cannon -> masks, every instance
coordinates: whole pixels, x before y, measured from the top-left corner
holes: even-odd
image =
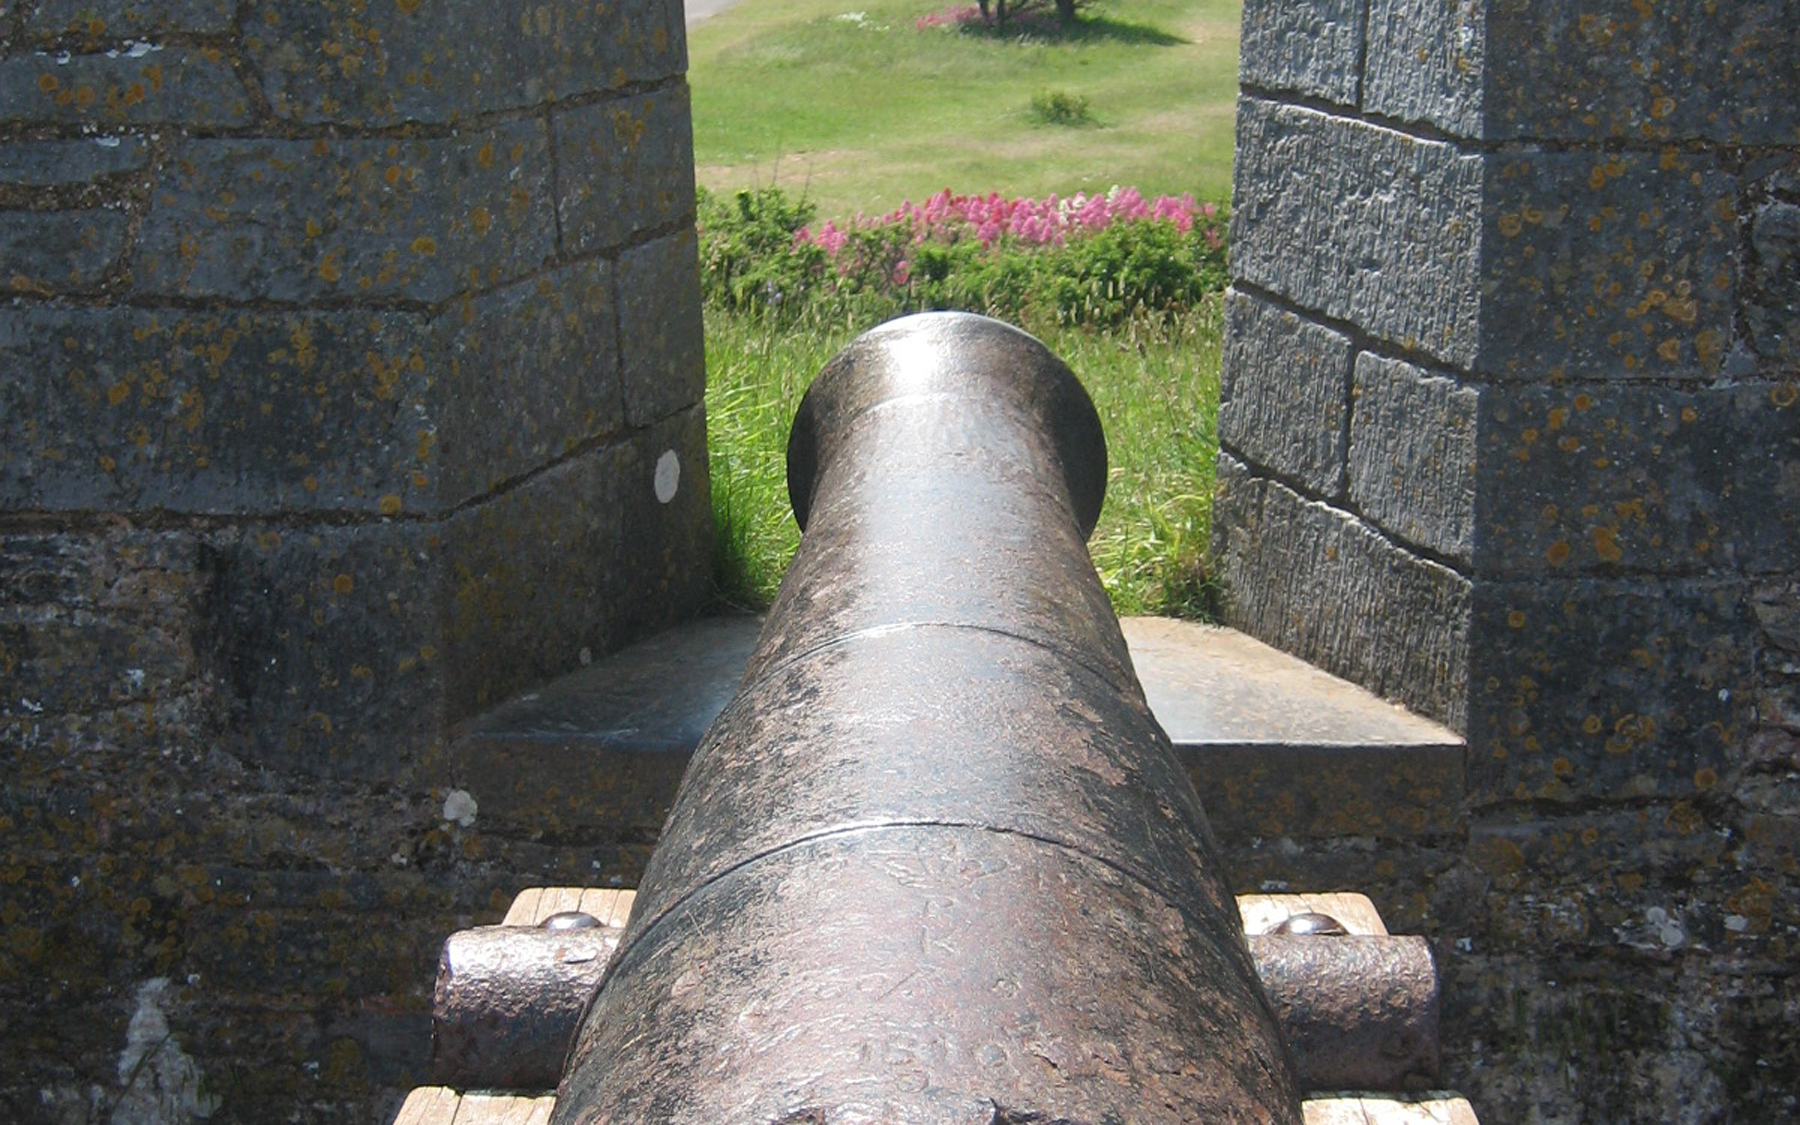
[[[1105,495],[1106,448],[1096,411],[1071,372],[1035,338],[993,320],[965,314],[923,314],[872,329],[828,364],[802,401],[788,447],[789,494],[804,534],[737,693],[695,751],[625,928],[575,1035],[558,1090],[553,1122],[874,1123],[997,1125],[1007,1122],[1299,1124],[1301,1117],[1290,1063],[1261,988],[1200,802],[1145,702],[1117,623],[1085,548]]]

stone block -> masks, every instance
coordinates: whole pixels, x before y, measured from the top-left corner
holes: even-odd
[[[429,522],[405,520],[343,525],[241,527],[211,535],[203,562],[210,581],[209,626],[196,643],[212,655],[222,707],[237,738],[232,743],[246,765],[284,775],[383,780],[404,788],[417,759],[435,747],[443,729],[445,674],[437,602],[445,581],[437,530]]]
[[[1490,69],[1504,64],[1490,58],[1488,10],[1493,6],[1483,0],[1370,0],[1362,85],[1362,107],[1371,113],[1408,122],[1424,122],[1457,136],[1482,137],[1483,88]],[[1500,43],[1500,51],[1529,48]]]
[[[1212,550],[1228,595],[1225,623],[1459,730],[1464,729],[1470,659],[1471,585],[1463,575],[1405,551],[1345,512],[1306,499],[1278,482],[1259,478],[1229,455],[1220,455]]]
[[[1746,382],[1685,390],[1659,385],[1627,384],[1491,387],[1480,398],[1476,563],[1483,572],[1512,574],[1765,572],[1789,569],[1800,556],[1800,481],[1792,469],[1800,460],[1800,395],[1792,383]]]
[[[1477,419],[1480,391],[1415,365],[1365,352],[1356,357],[1354,406],[1350,427],[1349,494],[1361,512],[1394,536],[1466,566],[1474,558],[1477,533]]]
[[[216,48],[135,43],[126,49],[95,53],[33,52],[0,59],[0,122],[106,127],[160,125],[205,128],[240,126],[250,123],[250,102],[228,59]]]
[[[620,428],[622,417],[613,267],[602,260],[571,265],[479,296],[466,296],[445,314],[450,335],[445,364],[447,372],[433,388],[440,503],[453,506],[541,468]]]
[[[1731,341],[1737,241],[1736,181],[1704,156],[1670,151],[1661,154],[1570,151],[1487,155],[1481,250],[1480,352],[1475,367],[1500,379],[1709,378],[1718,373]]]
[[[565,253],[578,254],[617,248],[642,232],[663,228],[693,214],[694,178],[688,87],[679,81],[647,93],[610,98],[579,107],[552,111],[560,193],[556,202]]]
[[[1751,345],[1760,357],[1791,372],[1800,369],[1800,203],[1773,201],[1759,206],[1752,217],[1750,239],[1752,252],[1747,271],[1744,313]]]
[[[1239,102],[1231,244],[1237,278],[1306,308],[1357,324],[1374,335],[1467,369],[1475,361],[1481,298],[1478,257],[1482,225],[1483,158],[1462,153],[1450,145],[1318,111],[1246,97]]]
[[[150,150],[143,138],[132,136],[110,136],[69,140],[13,141],[0,146],[0,185],[15,185],[34,188],[85,185],[121,174],[140,171],[148,167]]]
[[[447,569],[444,603],[444,649],[448,706],[453,721],[497,703],[525,687],[578,666],[584,649],[591,656],[617,648],[651,628],[695,613],[710,569],[710,500],[706,483],[703,411],[698,407],[562,464],[477,505],[455,512],[441,532]]]
[[[192,138],[175,144],[154,192],[133,266],[138,293],[148,295],[292,302],[392,298],[436,303],[470,288],[498,285],[538,268],[555,251],[547,136],[542,121],[528,118],[441,137],[272,139]]]
[[[244,43],[276,114],[302,122],[389,125],[408,121],[453,122],[492,112],[531,107],[604,90],[661,81],[685,71],[685,29],[679,0],[626,0],[613,4],[584,4],[565,0],[529,5],[488,3],[477,0],[367,5],[358,0],[332,0],[298,5],[282,0],[254,0],[244,22]]]
[[[108,754],[152,744],[159,728],[164,740],[201,733],[207,721],[195,704],[206,664],[193,639],[205,590],[193,534],[110,529],[102,531],[22,531],[0,536],[0,668],[8,684],[0,699],[0,723],[8,728],[9,744],[20,753],[12,785],[96,743]],[[58,734],[67,743],[61,751],[52,748]]]
[[[1800,54],[1800,4],[1793,0],[1739,0],[1725,7],[1714,0],[1684,0],[1642,5],[1623,0],[1581,5],[1564,0],[1491,4],[1488,39],[1493,44],[1483,103],[1486,139],[1543,138],[1590,141],[1621,140],[1658,142],[1697,139],[1731,145],[1792,145],[1800,140],[1800,98],[1796,100],[1792,60]]]
[[[1582,802],[1696,798],[1716,786],[1731,765],[1733,745],[1752,724],[1756,684],[1749,595],[1741,582],[1577,579],[1557,582],[1482,583],[1476,588],[1470,636],[1475,659],[1469,671],[1471,759],[1468,780],[1471,805],[1513,801]]]
[[[91,209],[66,211],[0,211],[0,286],[13,292],[46,295],[89,292],[99,287],[125,251],[129,222],[122,211]]]
[[[1367,0],[1327,0],[1321,3],[1296,4],[1282,0],[1248,0],[1244,5],[1240,42],[1240,82],[1247,87],[1294,92],[1352,106],[1358,98],[1360,80],[1357,65],[1362,49]]]
[[[1288,479],[1315,496],[1333,498],[1343,494],[1346,450],[1346,413],[1350,395],[1352,342],[1339,332],[1304,319],[1252,294],[1233,289],[1227,296],[1219,424],[1220,441],[1239,457]]]
[[[1648,6],[1617,0],[1585,5],[1558,0],[1482,3],[1471,0],[1371,0],[1364,92],[1365,109],[1481,140],[1628,141],[1643,143],[1695,140],[1738,145],[1790,145],[1800,138],[1800,122],[1787,61],[1800,49],[1800,5],[1791,0],[1745,0],[1722,11],[1716,0],[1680,0]]]
[[[130,511],[150,508],[217,514],[421,511],[435,506],[431,385],[442,364],[423,315],[386,310],[281,312],[34,306],[0,309],[0,440],[10,452],[0,464],[0,508],[56,511]]]
[[[105,38],[115,40],[174,32],[195,35],[219,35],[232,33],[235,0],[39,0],[26,22],[28,35],[56,37],[74,35],[92,39]]]
[[[626,419],[634,426],[642,426],[684,410],[703,400],[705,362],[696,238],[691,228],[685,227],[669,235],[626,251],[619,259],[621,345]]]

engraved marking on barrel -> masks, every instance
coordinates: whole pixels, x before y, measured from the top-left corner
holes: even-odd
[[[681,472],[679,457],[673,449],[662,452],[655,467],[653,485],[657,500],[664,505],[672,501],[678,492]]]

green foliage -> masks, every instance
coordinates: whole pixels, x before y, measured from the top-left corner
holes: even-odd
[[[1082,126],[1094,124],[1089,99],[1084,96],[1057,89],[1039,91],[1032,96],[1030,107],[1031,118],[1042,124],[1060,126]]]
[[[915,228],[901,224],[856,224],[840,232],[842,244],[833,251],[803,234],[816,216],[813,207],[774,188],[761,188],[722,198],[701,189],[698,215],[703,292],[710,307],[772,318],[781,324],[870,324],[907,312],[951,309],[977,312],[1032,326],[1063,324],[1097,327],[1120,325],[1133,318],[1180,313],[1197,307],[1207,295],[1223,288],[1227,278],[1223,218],[1216,212],[1196,217],[1186,233],[1167,221],[1115,222],[1098,230],[1077,230],[1062,244],[1030,245],[1006,236],[987,244],[963,231],[930,231],[921,242]]]

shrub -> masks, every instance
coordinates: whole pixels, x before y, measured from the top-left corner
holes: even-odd
[[[1092,123],[1089,101],[1086,97],[1059,90],[1046,90],[1034,94],[1030,104],[1032,117],[1042,124],[1069,126],[1087,125]]]
[[[1092,196],[1005,199],[998,195],[956,196],[946,190],[920,204],[908,203],[882,216],[813,225],[813,208],[772,188],[738,192],[729,203],[702,192],[699,211],[704,294],[715,306],[785,319],[806,316],[866,322],[921,309],[962,309],[1029,323],[1111,325],[1139,315],[1183,312],[1224,286],[1226,277],[1223,217],[1217,208],[1185,196],[1146,200],[1130,187]]]

